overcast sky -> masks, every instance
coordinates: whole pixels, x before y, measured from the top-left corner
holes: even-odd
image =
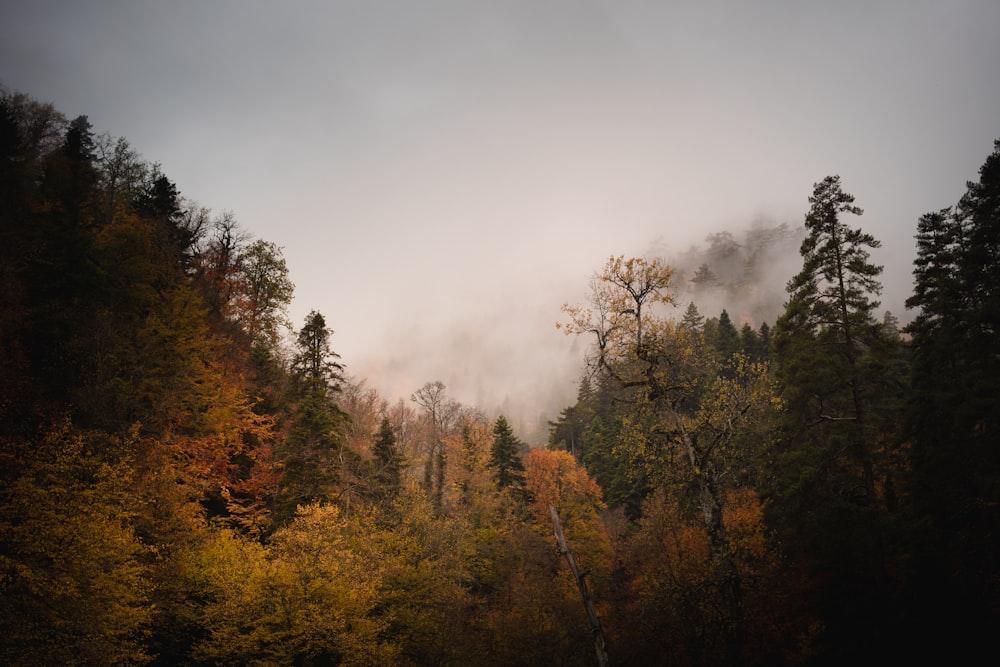
[[[904,317],[919,215],[955,203],[1000,136],[1000,2],[993,0],[634,2],[625,0],[525,1],[187,2],[0,0],[0,82],[73,116],[87,114],[96,132],[125,137],[148,161],[157,162],[186,198],[217,211],[231,211],[250,234],[282,245],[297,292],[291,314],[298,327],[311,308],[324,313],[348,371],[393,398],[406,397],[427,381],[443,380],[454,397],[492,412],[502,408],[530,421],[571,401],[582,365],[582,347],[555,330],[561,303],[582,301],[589,277],[612,254],[642,254],[655,243],[681,251],[711,232],[745,229],[754,218],[801,224],[813,183],[836,173],[866,213],[856,222],[884,242],[875,259],[885,265],[883,306]]]

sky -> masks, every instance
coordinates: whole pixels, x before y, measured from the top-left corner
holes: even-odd
[[[743,230],[754,220],[801,225],[813,184],[835,173],[865,212],[856,223],[884,244],[872,257],[884,266],[882,304],[906,322],[918,216],[956,203],[1000,136],[1000,2],[985,0],[647,2],[615,0],[255,2],[248,0],[101,1],[0,0],[0,85],[54,105],[67,116],[88,115],[95,131],[125,138],[147,161],[158,163],[186,199],[217,212],[230,212],[251,235],[281,245],[297,292],[289,312],[297,328],[313,308],[324,314],[347,372],[392,400],[407,398],[426,382],[442,380],[453,398],[493,414],[504,410],[535,441],[545,438],[538,425],[573,401],[587,341],[569,339],[555,328],[562,304],[584,301],[590,276],[612,255],[644,255],[653,247],[679,253],[714,232]]]

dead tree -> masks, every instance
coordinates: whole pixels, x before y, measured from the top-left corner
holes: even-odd
[[[560,552],[565,558],[569,565],[578,587],[591,624],[597,658],[598,667],[607,667],[609,662],[604,635],[592,601],[588,587],[585,580],[586,573],[581,574],[572,553],[568,547],[561,526],[557,511],[553,506],[548,506],[554,528],[554,532]]]

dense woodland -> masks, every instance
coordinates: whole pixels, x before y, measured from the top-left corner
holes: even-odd
[[[394,403],[347,374],[333,346],[330,313],[287,322],[293,287],[279,246],[250,236],[230,214],[217,214],[183,198],[176,184],[129,145],[24,94],[1,91],[0,113],[0,660],[3,664],[494,665],[597,665],[593,630],[580,590],[554,537],[549,505],[555,508],[595,608],[611,665],[872,664],[921,655],[957,659],[990,645],[1000,628],[1000,449],[1000,141],[955,204],[913,220],[917,246],[909,325],[879,310],[880,272],[868,255],[880,242],[861,229],[861,211],[835,175],[816,183],[802,227],[758,227],[744,239],[718,233],[696,267],[674,266],[659,258],[613,257],[594,274],[585,303],[565,306],[561,327],[589,342],[576,401],[552,420],[547,447],[528,448],[504,418],[455,401],[433,380]],[[790,248],[802,257],[781,295],[761,294],[755,273]],[[772,322],[761,321],[761,302],[784,303]]]

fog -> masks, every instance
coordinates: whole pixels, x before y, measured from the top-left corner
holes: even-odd
[[[883,306],[905,319],[917,217],[955,202],[1000,134],[1000,89],[995,85],[1000,5],[992,0],[863,3],[721,2],[306,2],[281,5],[242,2],[91,3],[43,1],[5,4],[0,30],[0,83],[57,106],[68,115],[88,114],[95,130],[125,137],[150,161],[158,162],[188,200],[232,214],[252,235],[282,245],[297,290],[290,314],[297,327],[312,308],[321,311],[334,330],[333,345],[350,372],[393,399],[407,397],[427,381],[441,380],[454,398],[493,414],[502,410],[531,440],[574,395],[585,345],[556,331],[561,304],[585,299],[588,278],[612,255],[660,254],[688,275],[695,245],[708,248],[707,235],[729,231],[738,242],[755,223],[801,225],[813,183],[837,173],[866,214],[855,221],[884,243],[873,259],[885,265]],[[788,249],[772,258],[752,304],[697,303],[706,316],[728,306],[735,320],[772,319],[798,258]]]

